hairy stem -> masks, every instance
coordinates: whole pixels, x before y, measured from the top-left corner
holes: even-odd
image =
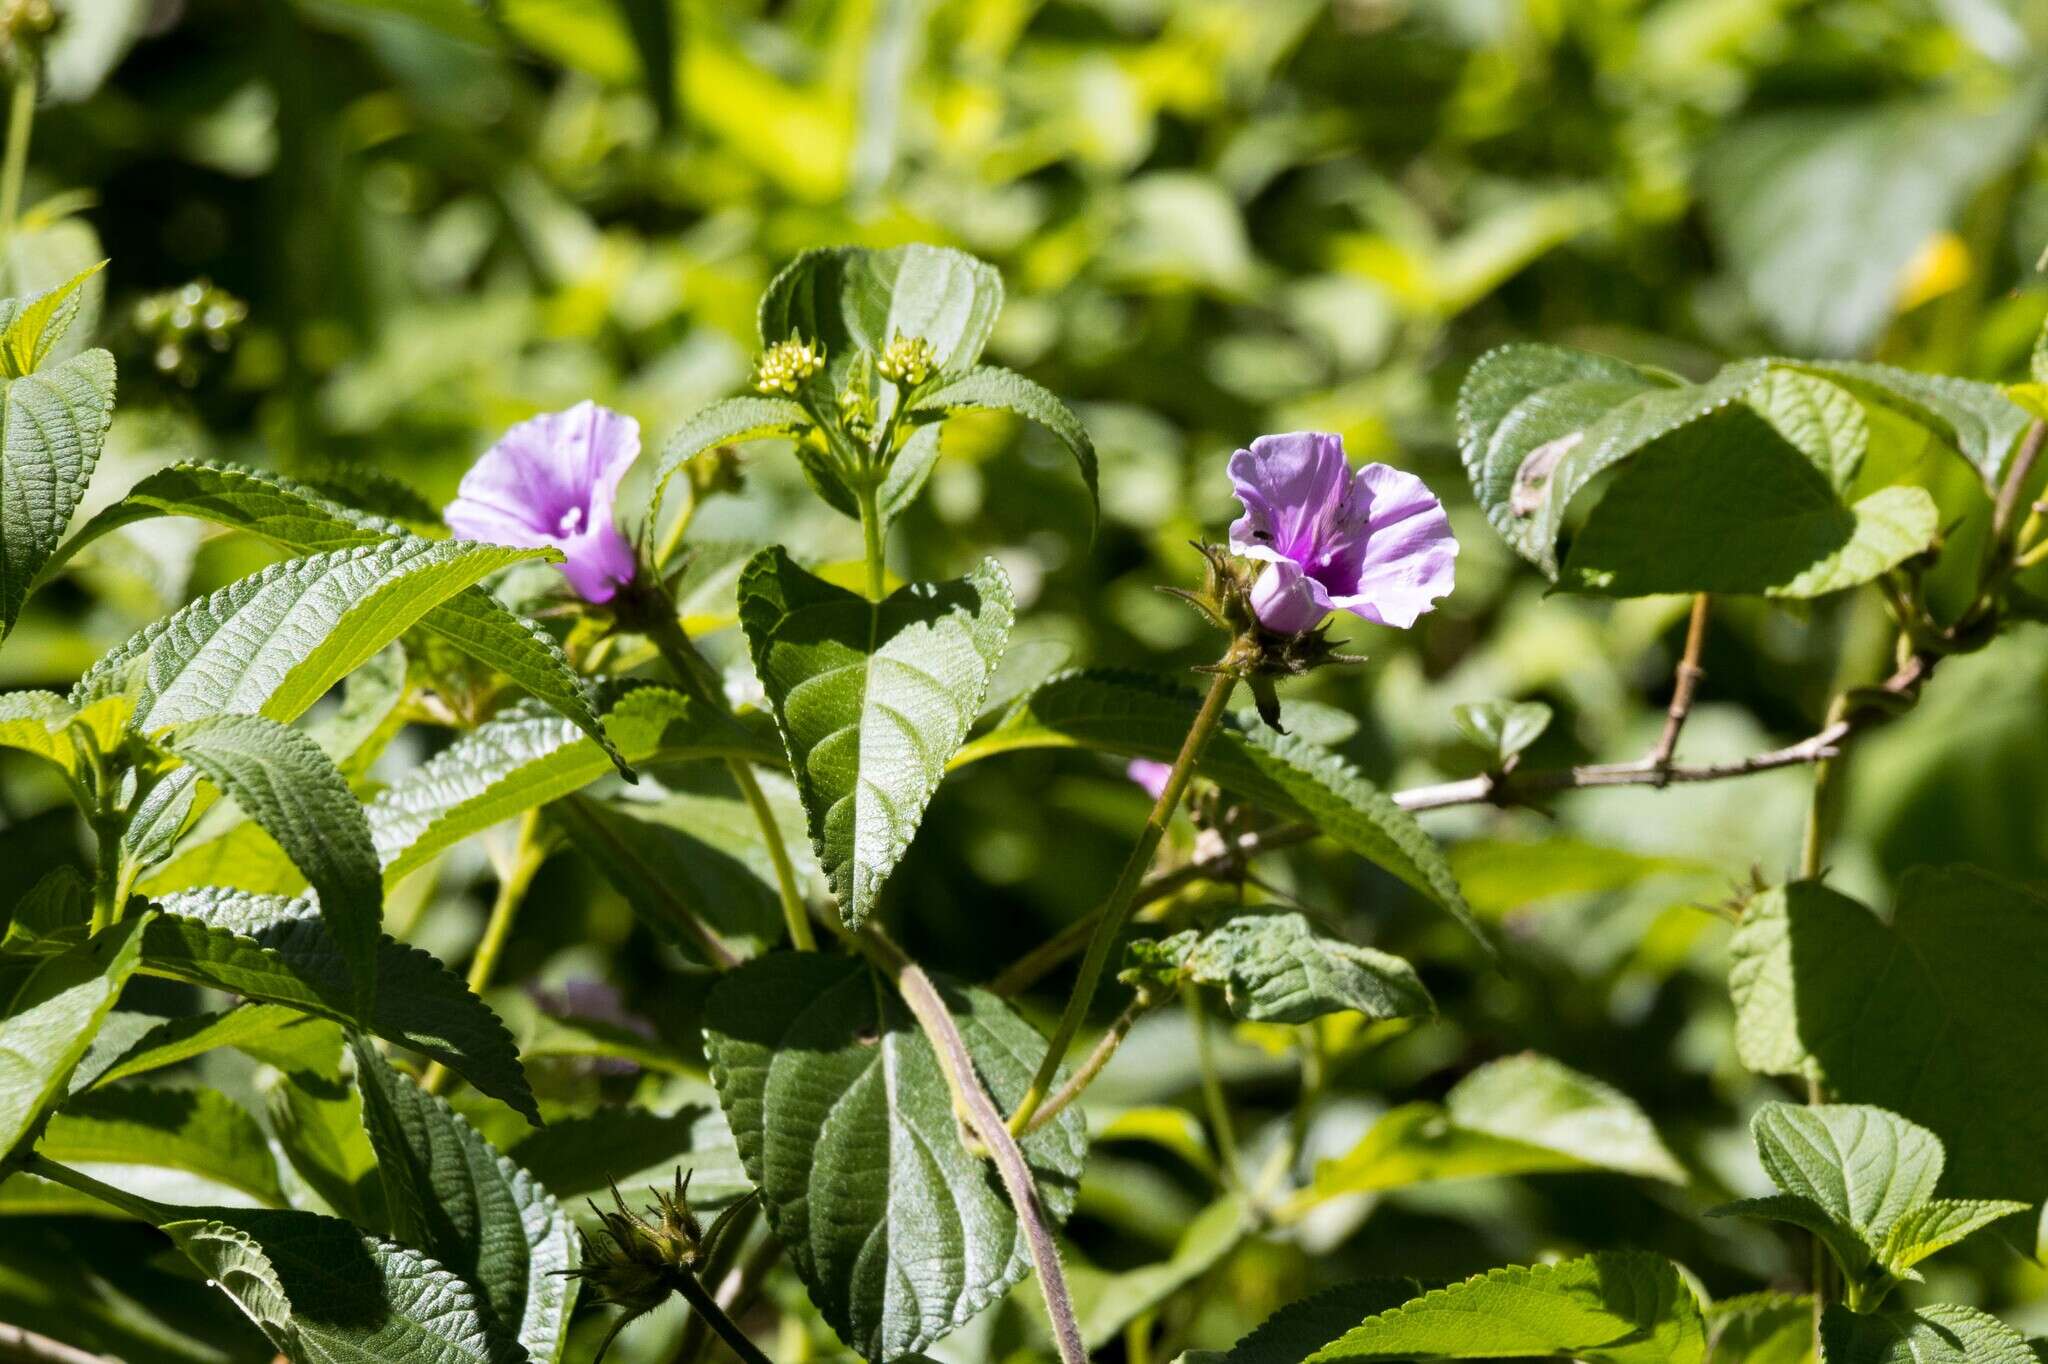
[[[913,961],[890,964],[896,987],[931,1042],[955,1092],[966,1103],[966,1121],[993,1158],[1006,1193],[1024,1229],[1062,1364],[1087,1364],[1087,1355],[1050,1227],[1028,1165],[1015,1137],[980,1081],[958,1027],[929,977]]]
[[[37,82],[33,64],[23,63],[13,83],[4,158],[0,165],[0,238],[11,236],[17,224],[27,163],[31,129],[36,105]]]
[[[1705,638],[1711,597],[1706,593],[1699,593],[1693,598],[1684,650],[1675,672],[1673,693],[1660,737],[1647,759],[1658,770],[1669,770],[1681,731],[1689,715],[1698,683],[1704,674],[1700,664]]]
[[[1037,1131],[1050,1123],[1083,1093],[1100,1073],[1128,1035],[1136,1020],[1152,1007],[1152,1002],[1141,994],[1115,1021],[1058,1091],[1049,1098],[1026,1124],[1022,1136]]]
[[[880,601],[886,594],[885,530],[878,500],[878,489],[872,479],[863,478],[856,490],[863,536],[864,558],[866,569],[866,594],[870,601]]]
[[[1135,894],[1193,775],[1198,759],[1222,718],[1236,678],[1229,672],[1219,672],[1214,678],[1147,821],[1097,919],[1074,989],[1067,1002],[1037,1073],[1009,1121],[1011,1132],[1023,1131],[1049,1092],[1060,1065],[1091,1005],[1109,957],[1128,920]]]
[[[539,838],[539,808],[529,809],[519,820],[513,846],[499,881],[485,928],[474,954],[467,977],[467,988],[472,995],[481,996],[491,984],[529,886],[545,860],[545,850]],[[453,1080],[452,1072],[437,1061],[430,1065],[422,1077],[421,1087],[430,1094],[442,1094]]]
[[[698,1316],[704,1320],[744,1364],[773,1364],[772,1360],[742,1332],[712,1295],[691,1273],[683,1272],[676,1280],[677,1290]]]
[[[123,907],[121,902],[123,822],[117,817],[106,813],[93,816],[92,825],[96,842],[96,863],[94,885],[94,899],[91,930],[95,935],[117,922]]]

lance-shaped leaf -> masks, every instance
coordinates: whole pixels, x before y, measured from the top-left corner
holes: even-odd
[[[396,1237],[422,1250],[476,1288],[498,1320],[510,1327],[533,1360],[546,1364],[558,1358],[564,1344],[574,1281],[563,1275],[572,1266],[571,1224],[551,1194],[531,1175],[494,1149],[468,1122],[392,1068],[361,1035],[351,1035],[356,1077],[363,1096],[363,1120],[376,1153]]]
[[[228,714],[179,724],[164,744],[235,800],[244,813],[274,839],[314,889],[321,918],[349,968],[361,1013],[368,1013],[376,992],[376,958],[382,914],[382,881],[368,819],[332,760],[306,734],[263,716]]]
[[[21,985],[0,1017],[0,1158],[13,1151],[53,1103],[65,1094],[73,1072],[142,957],[142,937],[153,916],[142,912],[41,963]]]
[[[390,884],[454,843],[516,814],[582,789],[612,769],[605,752],[575,725],[534,702],[512,707],[468,732],[425,763],[412,768],[373,799],[368,808],[370,824],[386,882]],[[783,758],[774,737],[739,724],[728,714],[667,687],[649,685],[628,690],[604,710],[602,725],[609,743],[628,763],[650,765],[724,757],[779,765]]]
[[[430,610],[500,568],[522,560],[558,557],[557,552],[411,538],[326,553],[276,564],[190,604],[142,631],[95,663],[73,690],[74,705],[125,692],[135,696],[134,727],[144,732],[221,713],[259,713],[284,722],[297,717],[341,678],[370,659]]]
[[[1186,970],[1193,980],[1223,988],[1226,1004],[1237,1018],[1260,1022],[1303,1023],[1330,1013],[1352,1010],[1376,1020],[1434,1015],[1434,1002],[1408,962],[1396,956],[1319,934],[1299,912],[1270,915],[1247,915],[1232,919],[1203,937],[1186,958]]]
[[[74,1097],[52,1117],[37,1153],[60,1162],[180,1172],[219,1187],[197,1196],[272,1207],[287,1206],[265,1132],[247,1110],[215,1089],[126,1085]],[[100,1177],[122,1184],[120,1177],[103,1170]]]
[[[1419,1285],[1410,1280],[1381,1278],[1344,1283],[1281,1309],[1225,1352],[1191,1351],[1183,1356],[1179,1364],[1296,1364],[1364,1319],[1401,1305],[1418,1294]]]
[[[1838,1304],[1828,1307],[1821,1329],[1822,1356],[1830,1364],[2038,1364],[2039,1356],[2020,1331],[1977,1309],[1950,1304],[1933,1304],[1916,1310],[1877,1314],[1853,1312]]]
[[[1091,438],[1075,413],[1052,392],[1021,375],[996,366],[981,366],[922,391],[913,399],[908,409],[911,414],[948,414],[973,410],[991,410],[1007,412],[1041,425],[1066,447],[1077,462],[1093,508],[1099,510],[1097,457]]]
[[[992,559],[961,581],[909,585],[876,604],[803,571],[778,546],[758,555],[741,575],[740,612],[757,672],[772,706],[804,804],[814,847],[850,927],[864,922],[885,879],[906,850],[950,760],[972,725],[1015,618],[1009,579]]]
[[[172,1066],[222,1047],[252,1046],[258,1050],[273,1050],[265,1045],[316,1023],[293,1010],[276,1004],[245,1003],[222,1011],[159,1019],[127,1009],[111,1016],[116,1019],[134,1019],[144,1026],[135,1034],[115,1039],[113,1029],[104,1026],[90,1053],[75,1072],[71,1087],[73,1094]]]
[[[511,1037],[496,1015],[430,954],[383,936],[377,943],[376,972],[381,988],[367,1017],[358,1012],[347,967],[315,908],[306,901],[213,888],[167,895],[160,900],[163,910],[144,941],[143,971],[223,990],[253,1000],[282,1004],[316,1016],[356,1026],[442,1063],[476,1088],[538,1123],[538,1111]]]
[[[1256,721],[1239,718],[1226,721],[1204,751],[1198,772],[1225,789],[1274,813],[1311,822],[1342,847],[1378,865],[1448,911],[1485,946],[1487,940],[1461,894],[1441,850],[1415,820],[1339,756],[1297,735],[1276,735]],[[998,724],[966,745],[952,760],[955,766],[1020,748],[1085,747],[1125,756],[1172,761],[1198,709],[1199,698],[1176,684],[1148,675],[1107,670],[1083,670],[1058,674],[1021,701]]]
[[[1020,1279],[1030,1263],[1023,1231],[988,1165],[964,1150],[948,1086],[932,1048],[893,992],[858,959],[777,952],[723,976],[706,1006],[706,1034],[714,1081],[750,1177],[761,1191],[766,1214],[824,1318],[869,1360],[892,1360],[923,1347],[965,1322]],[[980,990],[959,990],[948,999],[979,1074],[999,1107],[1017,1102],[1044,1052],[1043,1038],[998,1000]],[[1085,1141],[1080,1119],[1071,1109],[1022,1141],[1049,1218],[1057,1225],[1073,1207]]]
[[[50,559],[37,579],[39,585],[81,549],[114,529],[157,516],[186,516],[249,532],[300,555],[316,555],[396,541],[423,543],[396,520],[337,501],[325,491],[272,473],[226,464],[186,462],[167,466],[144,477],[118,502],[99,512]],[[419,619],[419,625],[558,711],[602,743],[604,739],[582,684],[552,636],[516,614],[480,587],[468,587],[431,606]],[[379,500],[391,511],[419,512],[405,492],[388,493]]]
[[[45,369],[36,368],[76,311],[81,277],[26,304],[10,301],[5,307],[0,345],[8,377],[0,385],[0,639],[11,630],[42,564],[54,553],[99,458],[112,417],[115,386],[115,362],[105,350],[86,351]]]
[[[1498,1269],[1430,1293],[1369,1318],[1310,1356],[1302,1364],[1413,1358],[1454,1359],[1570,1357],[1592,1364],[1701,1364],[1707,1354],[1704,1323],[1692,1291],[1669,1261],[1641,1252],[1604,1252],[1556,1264]]]

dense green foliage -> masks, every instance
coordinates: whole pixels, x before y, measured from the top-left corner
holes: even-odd
[[[0,73],[15,92],[0,181],[0,1359],[45,1339],[139,1364],[729,1360],[1184,1364],[1551,1357],[1629,1364],[2035,1363],[2048,1341],[2048,833],[2048,343],[2048,6],[2006,0],[56,0],[0,6]],[[1457,589],[1409,631],[1335,617],[1337,647],[1257,626],[1226,553],[1230,453],[1264,433],[1314,429],[1429,482],[1458,536]],[[638,573],[603,602],[569,589],[563,551],[449,539],[442,510],[508,426],[589,398],[640,424],[616,519]],[[1177,764],[1152,818],[1126,761]]]

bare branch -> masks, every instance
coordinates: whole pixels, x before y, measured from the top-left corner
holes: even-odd
[[[1663,729],[1647,760],[1659,770],[1668,770],[1672,762],[1679,736],[1689,714],[1697,685],[1703,676],[1700,660],[1703,650],[1711,598],[1708,593],[1698,593],[1693,599],[1684,650],[1675,672],[1673,693]]]
[[[17,1326],[0,1322],[0,1360],[12,1364],[113,1364],[111,1357],[81,1350]]]

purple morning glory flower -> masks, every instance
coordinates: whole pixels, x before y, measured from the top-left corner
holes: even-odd
[[[1127,777],[1151,796],[1154,801],[1160,800],[1172,770],[1169,763],[1139,758],[1131,760],[1126,769]]]
[[[464,538],[519,547],[557,547],[567,556],[559,567],[577,593],[592,603],[604,603],[635,576],[635,560],[630,546],[615,524],[614,507],[619,482],[640,451],[640,431],[636,420],[586,400],[567,410],[539,416],[511,427],[468,471],[444,516],[451,529]]]
[[[1452,590],[1457,545],[1440,502],[1417,477],[1376,462],[1352,472],[1340,436],[1319,431],[1262,436],[1233,454],[1227,470],[1246,513],[1229,527],[1232,552],[1267,564],[1251,588],[1251,606],[1263,626],[1276,633],[1291,634],[1312,629],[1332,610],[1343,610],[1379,624],[1405,629]]]

